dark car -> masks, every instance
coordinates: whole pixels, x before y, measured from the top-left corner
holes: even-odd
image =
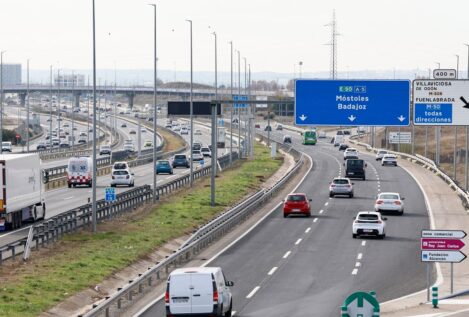
[[[349,130],[345,130],[343,131],[344,135],[351,135],[351,131]]]
[[[344,151],[348,148],[350,147],[346,144],[343,143],[339,145],[339,151]]]
[[[201,145],[200,143],[193,143],[192,151],[193,150],[200,151],[202,146]]]
[[[172,163],[172,167],[175,168],[180,167],[178,166],[189,168],[190,166],[189,162],[186,155],[184,154],[178,154],[174,156]]]
[[[366,169],[367,165],[364,161],[363,159],[347,159],[345,163],[343,164],[346,166],[345,177],[350,178],[360,178],[363,180],[367,179],[366,178],[365,167]]]
[[[267,125],[264,130],[265,131],[272,131],[272,129],[270,125]]]

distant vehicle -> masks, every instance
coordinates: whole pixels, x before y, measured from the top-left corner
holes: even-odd
[[[193,267],[189,268],[183,268],[172,271],[168,278],[165,295],[166,316],[191,316],[195,315],[200,316],[232,316],[232,295],[229,288],[235,284],[226,280],[221,268],[217,267]]]
[[[132,129],[132,130],[129,131],[129,134],[136,134],[136,131]]]
[[[260,124],[256,123],[255,126],[255,128],[260,128],[261,127]]]
[[[127,125],[124,121],[121,125],[121,128],[126,128],[127,126]]]
[[[186,155],[184,154],[175,154],[172,161],[172,167],[174,168],[181,167],[179,166],[189,168],[190,166],[190,164]]]
[[[314,130],[309,130],[311,131],[306,131],[303,133],[303,137],[302,144],[305,145],[316,145],[317,141],[317,132]]]
[[[0,193],[0,201],[5,202],[0,210],[0,231],[13,230],[21,227],[24,222],[40,220],[45,218],[46,206],[42,183],[48,179],[41,174],[41,163],[39,154],[10,154],[8,155],[1,155],[0,162],[0,182],[3,189]]]
[[[145,133],[148,131],[144,128],[141,128],[141,133]]]
[[[200,129],[196,129],[194,132],[194,135],[202,135],[202,133]]]
[[[272,127],[269,125],[267,125],[264,129],[264,131],[270,131],[271,132],[272,131]]]
[[[337,177],[339,178],[334,178],[329,187],[329,197],[334,197],[337,195],[345,195],[350,197],[348,198],[353,198],[354,194],[353,187],[353,183],[349,180],[351,179],[347,178]]]
[[[2,152],[10,152],[11,154],[12,150],[12,142],[8,141],[4,141],[3,143],[2,141]]]
[[[342,130],[338,130],[336,133],[336,135],[344,135],[344,131]]]
[[[171,129],[172,127],[172,126],[171,122],[166,122],[165,127],[166,128]]]
[[[65,122],[63,125],[64,128],[69,128],[70,127],[69,123]]]
[[[134,174],[129,171],[131,170],[127,170],[123,169],[125,170],[114,170],[112,171],[111,180],[111,187],[115,187],[119,185],[122,185],[130,187],[134,187]]]
[[[358,150],[354,148],[350,148],[349,146],[344,152],[344,160],[351,159],[358,159]]]
[[[406,198],[401,197],[399,193],[391,192],[381,192],[377,197],[375,204],[375,211],[380,212],[395,212],[399,215],[403,215],[404,211],[404,204],[403,200]]]
[[[70,143],[67,141],[61,141],[59,145],[59,148],[61,148],[65,149],[70,148]]]
[[[180,134],[183,135],[183,134],[187,135],[189,134],[189,130],[185,127],[182,127],[180,131]]]
[[[156,174],[166,173],[169,174],[173,174],[173,168],[168,160],[158,160],[156,164]]]
[[[69,188],[74,187],[78,185],[86,185],[92,187],[93,178],[92,180],[93,162],[90,157],[73,157],[69,159],[67,170],[67,182]]]
[[[351,131],[349,130],[343,130],[344,135],[351,135]]]
[[[366,127],[360,126],[358,127],[357,128],[357,134],[362,134],[366,133]]]
[[[347,144],[343,143],[342,142],[339,146],[339,151],[344,151],[348,149],[349,147]]]
[[[205,157],[211,157],[212,155],[211,150],[207,147],[202,147],[201,150],[202,155]]]
[[[81,131],[79,134],[79,137],[87,137],[87,133],[85,131]]]
[[[366,169],[367,165],[364,161],[363,159],[347,159],[345,163],[343,164],[346,166],[345,175],[346,177],[351,178],[360,178],[363,180],[367,179],[366,178],[365,167]]]
[[[283,128],[282,124],[277,124],[276,126],[276,130],[283,130]]]
[[[50,143],[42,142],[41,142],[37,144],[36,149],[38,151],[45,150],[49,148],[50,147]]]
[[[288,195],[284,201],[283,210],[283,215],[285,218],[292,214],[297,214],[304,215],[310,218],[311,214],[310,202],[312,200],[307,198],[306,194],[302,193],[292,193]]]
[[[384,239],[386,234],[385,232],[386,222],[387,218],[382,218],[380,212],[370,211],[359,211],[353,222],[353,239],[363,235],[372,236],[376,236],[381,239]]]
[[[134,152],[135,150],[135,148],[133,144],[131,143],[126,143],[128,144],[124,144],[123,149],[124,151],[129,152]]]
[[[342,132],[342,134],[336,134],[334,138],[334,146],[339,146],[340,144],[345,143],[345,138],[342,131],[338,131],[338,132]]]
[[[80,138],[78,141],[78,144],[86,144],[87,142],[88,141],[84,138]]]
[[[384,155],[388,154],[388,151],[386,150],[378,150],[376,155],[376,159],[377,161],[379,160],[383,160],[381,159],[385,156]]]
[[[327,136],[326,132],[324,131],[320,131],[318,137],[319,138],[326,138]]]
[[[193,146],[192,149],[195,150],[199,150],[200,152],[202,145],[202,144],[198,142],[193,142]]]
[[[59,147],[60,143],[60,140],[57,138],[53,138],[52,141],[52,146],[55,147]]]
[[[283,138],[283,143],[290,144],[292,143],[292,139],[290,135],[284,135]]]
[[[115,162],[112,167],[112,171],[119,170],[130,170],[130,168],[128,162],[122,161],[118,162]]]
[[[192,150],[192,157],[193,161],[200,161],[204,159],[204,157],[201,151],[199,150]]]
[[[147,140],[146,142],[145,140],[144,146],[145,148],[149,148],[153,147],[153,142],[151,140]]]
[[[382,159],[381,162],[381,164],[382,166],[389,165],[397,166],[397,156],[393,154],[385,154]]]
[[[181,128],[180,125],[174,125],[172,128],[173,131],[178,132],[182,129]]]
[[[99,155],[111,155],[112,151],[111,146],[107,144],[108,145],[102,145],[100,146]]]

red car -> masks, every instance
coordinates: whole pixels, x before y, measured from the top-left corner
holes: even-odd
[[[307,198],[306,194],[302,193],[290,193],[284,201],[283,212],[284,218],[291,214],[295,214],[304,215],[310,218],[311,214],[310,203],[308,203],[312,200]]]

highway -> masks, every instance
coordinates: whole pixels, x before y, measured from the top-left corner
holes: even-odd
[[[369,155],[361,154],[368,163],[366,181],[354,180],[355,198],[328,198],[328,186],[333,177],[343,174],[343,153],[329,143],[330,139],[321,140],[316,146],[303,146],[299,135],[288,131],[272,131],[271,136],[279,141],[284,134],[292,135],[294,146],[312,157],[314,164],[311,172],[299,186],[296,192],[305,192],[312,200],[313,217],[309,218],[283,218],[281,204],[253,230],[208,265],[222,267],[228,280],[234,281],[235,285],[232,289],[235,316],[253,316],[338,316],[343,299],[356,290],[375,291],[381,302],[419,291],[425,287],[425,267],[419,260],[419,239],[421,230],[430,227],[423,194],[412,177],[399,167],[383,167]],[[370,238],[352,239],[352,221],[357,212],[363,210],[372,210],[375,198],[379,191],[399,191],[407,199],[404,216],[387,215],[387,237],[383,240]],[[141,316],[164,316],[164,304],[161,300]]]

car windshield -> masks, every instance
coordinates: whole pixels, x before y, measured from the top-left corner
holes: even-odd
[[[361,220],[378,220],[378,215],[374,214],[362,214],[357,217]]]
[[[186,156],[184,155],[175,155],[175,157],[173,158],[178,159],[186,159]]]
[[[385,199],[398,200],[399,198],[399,196],[395,194],[381,194],[379,197],[379,199]]]
[[[114,169],[121,169],[119,170],[125,169],[127,168],[127,164],[125,163],[115,163],[114,165]]]
[[[386,151],[379,151],[378,154],[385,154],[388,152]]]
[[[332,182],[335,184],[349,184],[349,181],[346,179],[336,179]]]
[[[113,172],[113,175],[128,175],[128,172],[125,170],[117,170]]]
[[[303,195],[289,195],[287,199],[289,201],[305,201],[306,199],[307,198]]]

